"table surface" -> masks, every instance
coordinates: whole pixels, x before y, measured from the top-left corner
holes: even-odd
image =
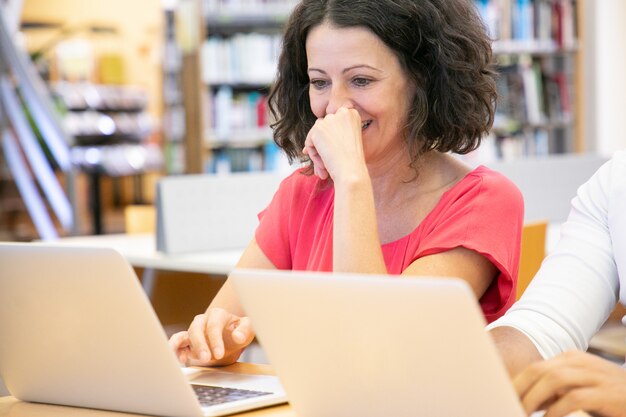
[[[68,237],[49,243],[67,246],[110,247],[117,250],[135,267],[213,274],[229,274],[235,266],[245,248],[216,250],[179,254],[166,254],[156,250],[156,238],[154,234],[109,234],[103,235]]]
[[[31,403],[20,401],[10,396],[5,397],[0,397],[0,417],[119,417],[132,416],[137,417],[137,414],[120,413],[111,411],[62,406],[56,405]],[[288,404],[283,404],[251,411],[235,414],[239,417],[297,417]],[[224,368],[234,372],[269,375],[274,374],[270,366],[266,365],[243,363],[237,363],[228,367]]]
[[[0,397],[0,417],[127,417],[137,417],[137,414],[118,413],[118,412],[45,404],[30,403],[17,400],[13,397],[10,396],[6,397]],[[251,411],[235,414],[239,417],[297,417],[289,404],[283,404]],[[265,365],[246,363],[237,363],[228,367],[224,368],[230,371],[252,374],[275,375],[272,369],[269,365]],[[575,412],[568,417],[591,417],[583,412]],[[544,413],[535,413],[530,417],[541,417]]]

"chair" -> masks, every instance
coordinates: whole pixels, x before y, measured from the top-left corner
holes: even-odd
[[[517,300],[521,296],[538,270],[545,256],[546,248],[546,237],[548,224],[547,220],[541,220],[527,223],[523,225],[521,244],[520,269],[519,267],[517,290]]]

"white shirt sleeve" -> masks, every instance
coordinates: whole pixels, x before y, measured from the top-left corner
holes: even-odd
[[[555,249],[546,259],[519,301],[502,317],[490,325],[488,329],[500,326],[514,327],[529,337],[545,359],[571,349],[587,350],[589,340],[597,331],[614,308],[618,296],[619,284],[617,271],[609,229],[608,212],[611,196],[613,172],[611,160],[605,164],[581,187],[573,200],[569,217],[561,229],[561,237]]]

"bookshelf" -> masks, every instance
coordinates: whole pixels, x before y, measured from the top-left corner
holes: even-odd
[[[490,152],[481,152],[491,158],[507,160],[528,157],[570,153],[578,151],[579,120],[576,113],[579,98],[577,92],[579,50],[576,0],[476,0],[476,4],[494,41],[493,48],[500,76],[497,82],[498,98],[494,128],[485,143],[492,148]]]
[[[580,72],[577,67],[582,60],[578,37],[578,10],[581,0],[474,0],[494,41],[493,48],[500,75],[498,82],[499,97],[494,127],[479,150],[467,158],[479,163],[492,161],[577,152],[582,150],[580,138],[582,134]],[[205,120],[202,128],[203,168],[204,172],[217,172],[266,169],[274,165],[268,158],[279,154],[273,145],[267,112],[267,94],[273,78],[280,43],[279,36],[295,0],[242,0],[237,2],[222,0],[202,0],[204,37],[198,47]]]
[[[209,153],[204,167],[206,172],[230,172],[274,169],[281,161],[276,160],[281,154],[276,151],[272,138],[267,102],[270,86],[275,76],[276,64],[280,50],[282,28],[296,2],[292,0],[248,1],[244,4],[230,1],[205,0],[203,6],[206,36],[200,48],[202,80],[205,89],[208,114],[204,132],[204,147]]]
[[[237,1],[215,0],[181,0],[178,5],[165,8],[164,100],[165,104],[163,125],[168,173],[230,172],[273,169],[287,163],[273,142],[267,105],[267,97],[273,80],[280,46],[280,33],[296,0],[247,0]],[[198,37],[196,41],[186,42],[181,34],[196,31],[186,38]]]
[[[56,81],[49,84],[59,109],[63,114],[63,128],[72,138],[71,156],[73,167],[87,175],[90,182],[89,193],[89,203],[92,215],[93,233],[100,234],[104,232],[101,185],[103,177],[118,178],[127,176],[133,178],[134,203],[143,203],[142,175],[151,172],[157,172],[162,169],[163,157],[160,145],[150,140],[157,124],[147,110],[148,94],[143,87],[83,82]]]

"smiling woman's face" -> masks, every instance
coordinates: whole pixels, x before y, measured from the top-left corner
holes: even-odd
[[[412,95],[412,86],[396,55],[374,34],[366,28],[359,27],[339,28],[324,23],[311,30],[307,38],[306,47],[310,83],[309,94],[312,111],[318,119],[334,113],[341,107],[355,108],[361,117],[363,141],[366,161],[370,162],[383,157],[389,150],[404,146],[403,131]]]

